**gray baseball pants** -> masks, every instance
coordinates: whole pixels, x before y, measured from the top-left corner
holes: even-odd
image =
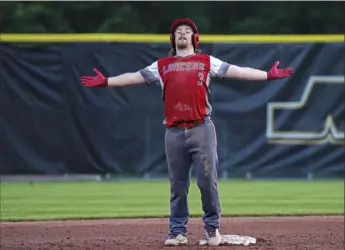
[[[190,178],[191,166],[195,169],[198,187],[201,193],[202,207],[204,212],[203,221],[206,228],[219,228],[221,212],[219,198],[217,180],[217,172],[218,162],[216,133],[214,125],[211,119],[207,118],[204,123],[193,128],[189,129],[170,128],[166,129],[165,138],[165,148],[169,173],[170,179],[170,232],[187,234],[187,225],[189,217],[189,211],[187,199],[190,182]]]

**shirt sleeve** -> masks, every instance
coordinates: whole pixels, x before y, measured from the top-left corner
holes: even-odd
[[[140,70],[139,71],[139,72],[144,79],[147,84],[160,84],[160,77],[158,69],[158,63],[156,60],[155,62],[148,66]]]
[[[230,66],[230,64],[212,56],[210,56],[210,76],[213,77],[223,78],[225,75],[227,71]]]

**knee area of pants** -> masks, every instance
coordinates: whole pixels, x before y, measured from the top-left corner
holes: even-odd
[[[214,179],[217,178],[217,169],[209,164],[204,164],[202,167],[201,171],[199,171],[198,175],[198,179],[202,179],[206,181],[209,181]]]
[[[185,194],[187,190],[189,185],[187,181],[173,181],[171,184],[171,188],[174,193],[179,194]]]
[[[214,180],[215,179],[209,178],[202,178],[197,180],[197,184],[200,189],[209,189],[216,184]]]

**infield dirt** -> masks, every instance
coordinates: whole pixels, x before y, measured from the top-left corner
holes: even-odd
[[[1,222],[1,229],[0,249],[9,250],[39,250],[72,249],[85,250],[149,249],[169,249],[173,247],[164,247],[164,242],[167,236],[168,228],[168,219],[117,219],[115,220],[97,220],[63,221],[21,222]],[[188,228],[188,245],[178,249],[254,249],[276,250],[291,249],[308,249],[319,250],[344,249],[344,216],[309,216],[307,217],[270,217],[248,218],[222,218],[221,234],[232,234],[245,235],[257,238],[258,242],[254,245],[248,246],[221,246],[217,247],[199,246],[198,242],[203,237],[202,219],[191,219]]]

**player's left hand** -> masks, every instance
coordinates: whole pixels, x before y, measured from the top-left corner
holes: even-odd
[[[272,67],[267,73],[267,79],[270,80],[274,80],[279,79],[286,78],[292,75],[293,73],[293,68],[282,69],[278,69],[279,61],[276,61]]]

